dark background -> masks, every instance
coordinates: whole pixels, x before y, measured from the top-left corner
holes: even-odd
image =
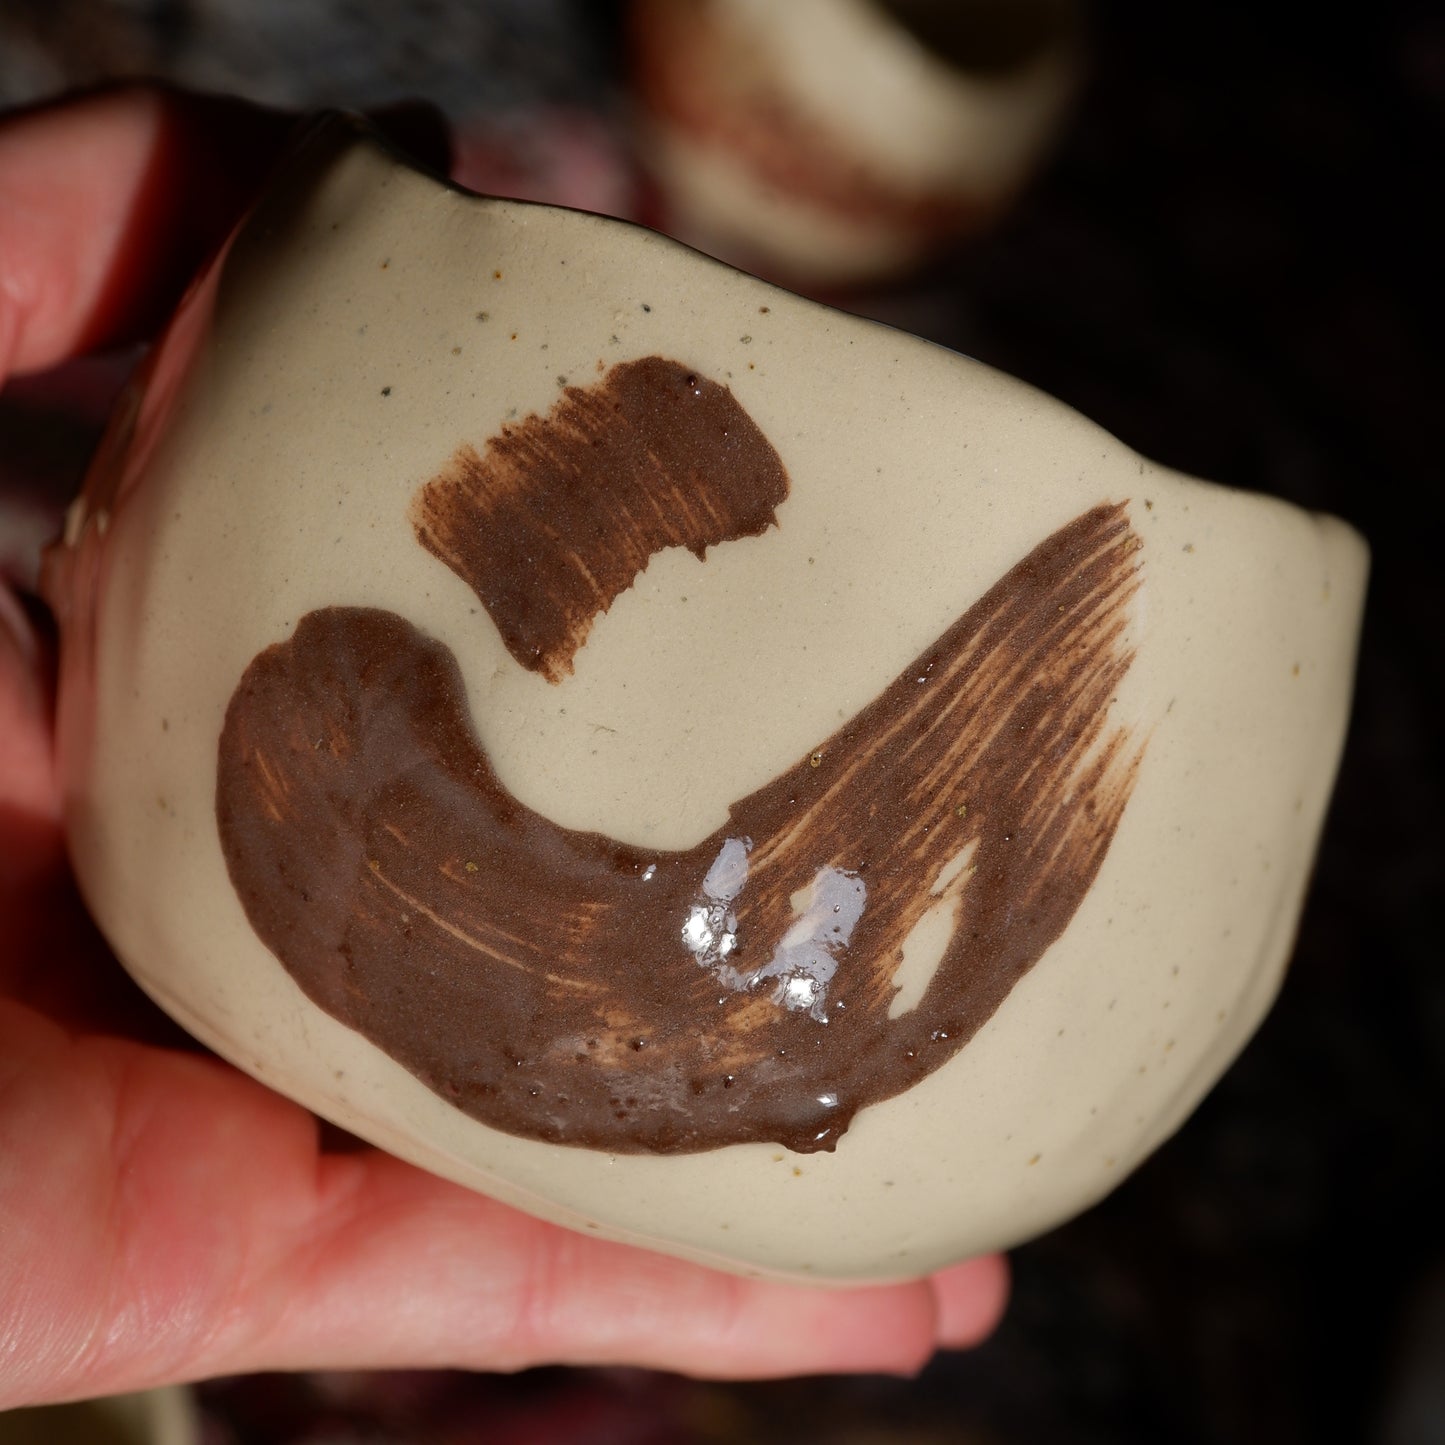
[[[1437,917],[1441,896],[1441,538],[1437,520],[1445,410],[1440,346],[1445,17],[1437,6],[1098,0],[1089,7],[1090,75],[1058,145],[1021,203],[994,228],[907,286],[851,303],[969,352],[1060,396],[1147,455],[1182,470],[1344,515],[1368,536],[1375,558],[1353,729],[1290,977],[1261,1033],[1179,1136],[1098,1209],[1014,1254],[1015,1302],[997,1337],[972,1355],[941,1357],[917,1383],[857,1380],[723,1387],[633,1372],[536,1371],[516,1379],[455,1375],[281,1377],[214,1383],[201,1392],[214,1442],[479,1441],[605,1445],[700,1441],[1176,1443],[1183,1445],[1430,1445],[1445,1441],[1445,1108],[1445,982]],[[429,96],[462,121],[562,102],[619,121],[621,77],[613,4],[514,3],[427,5],[172,3],[0,2],[0,100],[26,100],[102,76],[148,72],[297,105]]]

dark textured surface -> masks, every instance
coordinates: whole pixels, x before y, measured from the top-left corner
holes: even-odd
[[[10,103],[40,98],[62,89],[125,76],[163,76],[193,87],[238,93],[259,101],[299,108],[327,105],[369,109],[405,98],[424,97],[461,120],[549,102],[597,104],[606,94],[613,56],[614,0],[419,0],[403,5],[377,0],[4,0],[0,20],[0,98]]]
[[[1431,1445],[1445,1439],[1445,1214],[1435,1182],[1445,1165],[1445,973],[1441,961],[1441,573],[1434,517],[1445,438],[1438,295],[1442,233],[1429,205],[1440,188],[1445,99],[1445,16],[1438,7],[1393,0],[1354,8],[1238,0],[1175,5],[1116,0],[1094,6],[1092,79],[1054,161],[1007,224],[907,293],[873,300],[871,309],[965,349],[1066,399],[1160,462],[1342,513],[1365,531],[1376,552],[1356,719],[1293,970],[1279,1004],[1254,1043],[1182,1133],[1098,1210],[1016,1254],[1015,1305],[996,1339],[976,1354],[941,1360],[915,1385],[860,1381],[721,1388],[647,1376],[547,1372],[517,1379],[423,1376],[250,1381],[207,1388],[215,1440],[628,1442],[741,1440],[1230,1445]],[[510,71],[504,91],[545,95],[563,70],[588,78],[588,46],[558,20],[563,46]],[[427,81],[425,56],[406,90],[448,96]]]

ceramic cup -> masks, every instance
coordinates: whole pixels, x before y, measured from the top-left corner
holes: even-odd
[[[70,845],[85,898],[125,966],[194,1035],[261,1080],[385,1149],[549,1219],[727,1267],[826,1280],[907,1277],[1047,1229],[1102,1196],[1177,1126],[1247,1040],[1281,981],[1346,724],[1366,551],[1344,524],[1158,468],[1057,402],[960,355],[795,297],[642,229],[595,216],[470,196],[411,168],[349,120],[315,126],[189,297],[113,422],[47,574],[62,628],[61,745]]]
[[[628,31],[638,147],[661,228],[716,256],[809,289],[835,289],[893,278],[997,217],[1032,175],[1073,95],[1080,65],[1082,23],[1072,0],[753,0],[631,0]]]

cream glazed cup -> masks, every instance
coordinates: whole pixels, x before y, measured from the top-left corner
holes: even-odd
[[[627,25],[637,144],[665,228],[708,253],[808,287],[847,287],[893,278],[995,219],[1015,198],[1039,163],[1074,93],[1081,66],[1082,22],[1075,0],[788,0],[630,0]]]
[[[1290,948],[1346,725],[1367,553],[1344,524],[1155,467],[1064,406],[967,358],[791,295],[627,223],[463,193],[407,165],[352,120],[315,125],[188,298],[115,417],[47,572],[62,631],[60,734],[70,846],[85,898],[121,960],[164,1009],[238,1067],[386,1150],[548,1219],[735,1270],[830,1281],[910,1277],[1044,1231],[1099,1199],[1177,1127],[1242,1047],[1274,997]]]

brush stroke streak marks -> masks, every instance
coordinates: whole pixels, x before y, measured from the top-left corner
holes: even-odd
[[[455,658],[399,616],[369,609],[321,608],[253,661],[232,697],[220,742],[217,808],[224,858],[257,934],[319,1006],[364,1035],[466,1114],[513,1135],[616,1152],[681,1153],[761,1140],[803,1151],[832,1148],[858,1110],[904,1091],[958,1053],[1064,930],[1095,879],[1131,792],[1143,747],[1110,718],[1110,705],[1132,661],[1128,606],[1140,583],[1139,546],[1123,505],[1101,505],[1062,527],[1021,560],[863,710],[771,782],[733,804],[726,826],[691,849],[663,854],[559,826],[525,807],[503,788],[474,731]],[[920,918],[943,905],[953,910],[947,943],[915,1007],[889,1018],[903,945]],[[691,947],[684,933],[698,909],[719,909],[728,949]],[[820,896],[848,905],[847,927],[828,932]],[[809,958],[827,998],[789,972],[796,957]]]
[[[410,516],[419,542],[465,580],[483,603],[515,661],[557,683],[572,672],[574,657],[598,616],[631,585],[654,553],[668,546],[684,546],[702,560],[707,547],[765,532],[788,493],[788,476],[773,447],[727,388],[672,360],[653,355],[616,365],[592,387],[569,386],[546,416],[535,415],[501,429],[480,453],[466,444],[415,499]]]

